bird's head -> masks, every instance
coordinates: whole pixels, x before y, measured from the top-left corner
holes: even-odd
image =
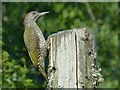
[[[40,13],[36,11],[32,11],[30,12],[25,16],[25,21],[27,19],[36,21],[38,18],[50,12],[42,12]]]

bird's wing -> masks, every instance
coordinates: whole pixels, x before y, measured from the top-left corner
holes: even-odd
[[[38,62],[39,53],[38,48],[39,50],[39,41],[40,43],[39,39],[40,41],[38,34],[37,36],[37,32],[31,28],[29,30],[25,30],[24,35],[24,41],[26,46],[28,50],[29,55],[34,65],[37,66]]]

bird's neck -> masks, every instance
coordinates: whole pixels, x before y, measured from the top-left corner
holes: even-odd
[[[37,25],[35,21],[31,19],[25,19],[24,22],[25,29],[26,28],[36,27]]]

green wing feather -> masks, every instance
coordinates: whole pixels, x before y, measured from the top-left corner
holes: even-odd
[[[38,62],[38,54],[39,56],[38,51],[38,46],[39,48],[38,43],[38,36],[36,34],[35,30],[33,30],[30,28],[29,30],[25,30],[24,35],[24,41],[26,46],[28,50],[29,55],[34,65],[37,66]]]

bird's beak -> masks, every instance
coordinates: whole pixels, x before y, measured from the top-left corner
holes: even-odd
[[[42,13],[38,13],[35,17],[35,21],[40,17],[50,12],[40,12]]]
[[[47,12],[43,12],[39,13],[39,16],[42,16],[48,13],[50,13],[48,10]]]

